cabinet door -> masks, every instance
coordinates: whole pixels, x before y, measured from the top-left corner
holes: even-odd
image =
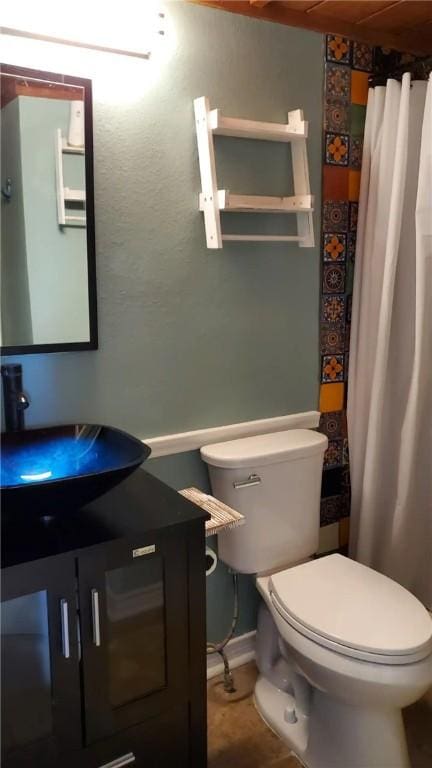
[[[130,543],[123,541],[105,545],[83,554],[79,559],[79,582],[82,640],[86,743],[91,742],[143,721],[147,718],[161,713],[176,703],[188,700],[188,639],[187,556],[186,541],[182,535],[167,533],[163,535],[147,535]]]
[[[1,637],[2,728],[2,754],[6,765],[13,764],[27,754],[35,759],[30,764],[37,764],[39,755],[45,754],[45,764],[49,765],[49,759],[63,750],[79,747],[82,742],[80,711],[80,693],[76,611],[76,584],[74,560],[68,556],[60,558],[51,558],[6,569],[2,573]]]

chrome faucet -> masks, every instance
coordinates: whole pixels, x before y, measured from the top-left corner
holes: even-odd
[[[1,373],[3,384],[3,393],[4,409],[5,427],[7,432],[25,430],[24,411],[29,407],[30,403],[29,398],[23,390],[22,383],[22,368],[21,364],[7,364],[1,366]]]

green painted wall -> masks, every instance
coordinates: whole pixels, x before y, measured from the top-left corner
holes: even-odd
[[[0,244],[1,252],[1,344],[33,344],[27,264],[27,258],[24,215],[21,157],[19,99],[14,99],[2,108],[0,114],[1,142],[1,180],[2,186],[9,177],[12,183],[12,197],[8,201],[1,195],[1,231]]]
[[[55,136],[57,129],[61,128],[63,137],[67,135],[69,125],[70,103],[65,100],[20,96],[19,101],[23,197],[29,288],[34,343],[51,343],[85,341],[89,340],[86,229],[79,227],[59,227],[57,209],[55,157]],[[63,155],[64,184],[70,188],[85,189],[84,156]]]
[[[160,80],[134,104],[111,104],[95,100],[94,109],[96,227],[100,344],[99,351],[23,358],[26,384],[33,398],[28,423],[58,422],[79,419],[109,423],[145,437],[311,409],[317,407],[319,374],[318,337],[319,248],[302,250],[293,245],[229,244],[221,251],[206,251],[202,215],[197,210],[199,178],[192,100],[204,94],[228,115],[285,122],[288,109],[302,108],[310,124],[309,154],[312,189],[316,197],[316,234],[319,230],[321,159],[322,37],[317,34],[184,3],[167,4],[177,40],[176,49]],[[217,147],[219,183],[235,192],[289,194],[289,152],[287,146],[222,138]],[[150,461],[146,466],[175,487],[208,484],[207,472],[195,453]],[[231,584],[224,567],[208,579],[209,634],[214,640],[228,628],[231,608]],[[255,593],[249,579],[242,579],[241,632],[254,627]],[[252,219],[243,217],[238,227],[251,226]]]

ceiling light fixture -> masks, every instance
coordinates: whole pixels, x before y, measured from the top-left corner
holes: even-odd
[[[156,36],[164,34],[164,14],[160,9],[160,3],[147,0],[122,0],[120,14],[117,4],[111,8],[104,2],[88,2],[88,0],[74,0],[73,7],[63,20],[59,17],[57,0],[42,0],[38,4],[31,0],[22,0],[14,4],[5,4],[0,11],[0,33],[37,40],[144,59],[150,58]]]

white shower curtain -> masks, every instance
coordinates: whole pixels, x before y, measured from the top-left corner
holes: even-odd
[[[404,74],[402,84],[390,79],[385,87],[377,87],[369,92],[365,130],[353,298],[348,397],[348,422],[352,491],[350,554],[358,560],[388,575],[409,589],[432,609],[432,80],[411,82],[410,74]]]

